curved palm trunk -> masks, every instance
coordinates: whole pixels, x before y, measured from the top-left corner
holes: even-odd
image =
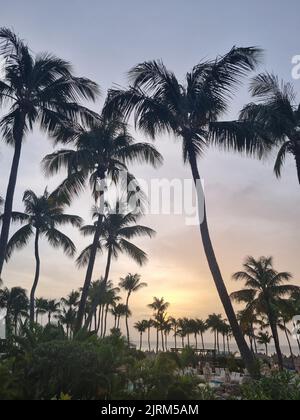
[[[30,321],[32,325],[34,323],[35,307],[35,294],[39,279],[40,273],[40,266],[39,245],[39,229],[36,229],[35,244],[35,251],[36,267],[35,276],[33,284],[30,295]]]
[[[105,286],[107,283],[110,271],[112,258],[112,250],[113,249],[109,248],[108,252],[106,268],[105,271],[104,280]],[[85,323],[85,328],[89,328],[88,327],[92,319],[93,314],[96,309],[98,305],[98,299],[95,299],[92,303],[91,309],[89,314]],[[103,332],[103,326],[101,329],[101,336]],[[98,244],[100,237],[100,233],[99,236],[97,243]]]
[[[130,345],[130,341],[129,328],[128,318],[129,318],[128,312],[129,308],[129,300],[131,293],[129,292],[127,296],[126,303],[126,310],[127,308],[125,320],[126,325],[127,339],[128,346]]]
[[[21,119],[19,127],[14,134],[15,142],[15,146],[13,159],[10,174],[8,185],[6,193],[4,211],[3,216],[1,233],[0,238],[0,278],[2,273],[2,272],[6,254],[6,249],[8,241],[10,228],[14,196],[16,185],[18,172],[22,146],[23,133],[25,122],[25,115]]]
[[[80,300],[78,312],[75,326],[74,331],[76,333],[81,329],[84,317],[87,299],[88,299],[88,294],[91,283],[95,262],[101,231],[101,225],[103,220],[103,216],[99,215],[97,223],[97,227],[95,233],[89,261],[87,269],[86,274],[84,285],[82,291],[81,300]],[[90,319],[87,324],[88,326],[90,323]]]
[[[205,201],[203,192],[203,199],[204,215],[203,220],[200,226],[201,235],[204,248],[209,267],[218,292],[219,296],[224,308],[227,318],[229,322],[241,355],[248,370],[252,375],[257,376],[257,369],[255,359],[253,354],[250,350],[243,335],[237,320],[235,312],[219,267],[215,254],[211,240],[207,220],[207,215]],[[196,156],[191,152],[189,158],[193,177],[198,194],[198,188],[201,187],[201,180],[198,168]],[[201,197],[197,196],[200,204]]]
[[[165,351],[164,338],[164,334],[162,328],[161,330],[161,334],[162,348],[163,353]]]

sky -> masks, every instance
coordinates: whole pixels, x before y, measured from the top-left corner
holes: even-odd
[[[91,78],[100,84],[103,96],[92,108],[100,110],[107,90],[114,84],[125,85],[127,71],[134,65],[145,60],[160,59],[182,80],[186,72],[201,60],[215,57],[226,52],[233,46],[261,46],[265,51],[264,61],[258,71],[270,70],[287,81],[292,81],[298,94],[300,89],[300,80],[292,80],[292,57],[300,54],[298,17],[300,10],[299,0],[290,0],[284,4],[279,0],[226,1],[170,0],[144,2],[133,0],[52,1],[18,0],[9,3],[0,0],[0,25],[12,28],[27,41],[33,52],[49,51],[73,63],[76,74]],[[232,274],[240,269],[246,256],[273,256],[276,270],[289,271],[294,275],[294,284],[300,285],[299,246],[299,212],[300,198],[294,162],[288,159],[281,181],[276,180],[272,170],[274,157],[261,162],[210,149],[199,163],[201,174],[204,180],[211,234],[221,269],[229,291],[233,291],[243,286],[231,280]],[[111,277],[115,284],[129,272],[139,272],[149,287],[132,297],[132,323],[152,315],[147,306],[154,296],[163,297],[171,303],[169,311],[171,315],[205,318],[212,312],[223,313],[203,252],[198,227],[186,225],[184,216],[148,216],[143,222],[157,231],[156,238],[136,241],[149,254],[149,263],[141,269],[124,256],[113,263]],[[58,298],[81,286],[85,272],[76,268],[73,260],[69,260],[60,252],[43,243],[41,251],[42,265],[38,296]],[[45,179],[40,168],[41,159],[53,150],[52,142],[36,129],[27,138],[24,146],[16,191],[14,209],[22,210],[21,195],[29,187],[41,195],[45,187],[54,188],[61,178]],[[144,166],[135,168],[136,175],[148,179],[190,179],[189,170],[183,165],[179,143],[170,138],[159,138],[155,144],[166,160],[164,165],[157,171]],[[3,277],[7,287],[19,285],[29,290],[33,279],[34,259],[32,242],[27,248],[15,254],[4,270]],[[5,194],[12,155],[12,150],[0,143],[0,195]],[[223,118],[236,118],[239,110],[250,100],[246,82],[231,103],[230,111]],[[87,192],[74,202],[69,212],[76,212],[90,222],[90,198]],[[66,229],[80,250],[87,244],[76,231]],[[103,274],[105,258],[100,256],[95,266],[95,279]],[[145,140],[141,133],[134,133],[138,141]]]

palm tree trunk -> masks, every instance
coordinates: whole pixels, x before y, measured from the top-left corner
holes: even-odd
[[[237,320],[228,292],[219,267],[210,237],[207,219],[207,215],[204,194],[202,190],[203,197],[202,198],[198,190],[201,185],[201,178],[198,169],[197,160],[195,154],[190,152],[189,156],[191,168],[195,185],[197,190],[199,206],[201,205],[201,198],[203,199],[203,207],[204,211],[203,218],[200,228],[204,249],[210,270],[223,306],[241,355],[248,370],[253,376],[257,376],[257,369],[254,357],[247,344]]]
[[[269,304],[269,321],[275,345],[276,352],[278,360],[278,365],[280,370],[283,370],[283,359],[281,350],[280,345],[278,332],[277,327],[277,322],[276,318],[273,314],[273,312]]]
[[[107,303],[105,311],[104,324],[104,330],[103,337],[107,336],[106,335],[107,327],[107,321],[109,306]]]
[[[288,344],[291,356],[292,362],[295,370],[295,361],[294,354],[292,348],[291,343],[288,332],[288,330],[285,320],[284,323],[284,330]]]
[[[35,242],[35,251],[36,267],[35,276],[33,284],[30,295],[30,321],[32,325],[34,323],[35,307],[35,294],[39,279],[40,271],[40,266],[39,245],[39,230],[37,227],[36,231]]]
[[[15,141],[15,146],[13,159],[10,174],[8,185],[6,193],[4,211],[2,223],[2,228],[0,238],[0,279],[1,276],[5,259],[11,221],[12,212],[13,206],[13,202],[17,179],[22,146],[23,135],[25,123],[25,114],[21,114],[18,126],[14,130],[13,134]]]
[[[110,271],[112,258],[112,250],[110,247],[108,251],[107,261],[104,278],[103,280],[106,287]],[[92,303],[91,309],[89,314],[85,323],[85,328],[87,328],[90,322],[93,315],[93,313],[98,304],[99,301],[98,296]],[[101,335],[102,337],[103,330],[101,327]],[[98,240],[97,244],[99,242],[99,238]]]
[[[95,233],[89,261],[87,269],[86,274],[84,285],[82,291],[81,299],[79,305],[77,317],[74,330],[75,334],[81,329],[85,312],[86,304],[88,298],[88,294],[91,283],[95,262],[97,251],[101,233],[101,226],[103,219],[103,215],[99,214]],[[89,325],[89,322],[86,324]]]
[[[266,351],[266,355],[268,358],[268,346],[269,345],[265,344]]]
[[[228,354],[230,354],[230,348],[229,337],[227,334],[227,344]]]
[[[177,330],[175,326],[174,333],[175,346],[175,350],[177,350]]]
[[[157,336],[156,348],[156,352],[158,355],[159,347],[159,330],[158,326],[156,330]]]
[[[148,346],[149,352],[151,352],[151,348],[150,337],[150,326],[148,329]]]
[[[161,330],[161,334],[162,348],[163,353],[165,351],[164,340],[164,336],[162,328]]]
[[[51,322],[51,312],[49,312],[48,315],[48,323],[50,326]]]
[[[129,304],[129,300],[131,293],[129,292],[126,299],[126,316],[125,320],[126,324],[127,340],[128,346],[130,345],[129,326],[128,321],[129,315],[128,317]]]
[[[202,332],[201,331],[201,336],[202,346],[203,350],[205,350],[204,337]]]
[[[168,336],[166,332],[165,335],[165,350],[168,351]]]
[[[296,152],[295,157],[297,172],[299,184],[300,184],[300,142],[299,140],[296,146]]]
[[[142,348],[142,333],[140,333],[140,345],[139,349],[141,352]]]
[[[198,348],[198,343],[197,338],[197,334],[195,334],[195,339],[196,351]]]

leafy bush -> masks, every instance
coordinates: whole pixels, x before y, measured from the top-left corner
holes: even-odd
[[[294,401],[300,400],[300,378],[288,372],[282,372],[273,374],[271,378],[264,378],[258,381],[253,381],[246,385],[242,386],[241,391],[243,400],[249,400],[278,401],[282,400],[285,401],[296,400]]]

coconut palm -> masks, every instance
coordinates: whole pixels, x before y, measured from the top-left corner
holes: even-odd
[[[265,347],[266,355],[268,358],[268,347],[270,344],[273,338],[269,333],[270,332],[262,332],[262,331],[258,333],[257,340],[260,345],[264,345]]]
[[[61,130],[60,140],[74,143],[76,148],[60,150],[50,155],[46,156],[43,163],[46,173],[52,175],[58,173],[62,167],[68,169],[68,176],[58,189],[59,195],[70,201],[71,196],[79,194],[84,188],[88,179],[91,186],[94,200],[100,200],[99,208],[93,234],[93,243],[90,251],[78,314],[78,320],[76,326],[77,331],[81,328],[89,289],[91,283],[104,215],[104,193],[108,178],[117,184],[122,173],[128,173],[128,164],[146,162],[152,165],[156,166],[162,162],[162,157],[152,145],[145,143],[136,143],[130,134],[127,125],[115,118],[107,119],[99,115],[84,126],[72,125]],[[128,179],[134,179],[129,173]]]
[[[70,307],[71,308],[63,308],[59,315],[56,315],[57,318],[60,324],[66,327],[66,332],[67,338],[72,338],[73,333],[74,331],[74,327],[76,319],[76,314],[77,314],[76,310]]]
[[[78,310],[77,309],[79,304],[80,298],[80,292],[78,291],[72,290],[66,298],[62,298],[60,303],[68,309]]]
[[[54,299],[50,299],[52,300],[47,300],[46,310],[48,317],[48,324],[51,324],[51,320],[52,316],[54,316],[59,315],[60,311],[60,302]]]
[[[207,326],[211,331],[214,335],[214,349],[218,351],[219,354],[220,350],[219,335],[221,331],[221,327],[223,320],[223,318],[221,314],[212,314],[211,316],[210,314],[206,322]]]
[[[6,260],[10,259],[14,251],[24,248],[32,237],[34,237],[34,248],[36,264],[35,275],[30,295],[30,321],[34,323],[34,309],[35,293],[39,282],[41,262],[40,258],[39,247],[40,239],[44,237],[53,248],[62,248],[64,252],[67,256],[73,257],[76,251],[76,247],[69,237],[56,228],[58,227],[69,224],[75,227],[80,227],[83,221],[79,216],[66,214],[64,212],[64,206],[56,201],[55,195],[51,194],[46,190],[42,196],[37,196],[33,191],[29,190],[24,193],[23,200],[25,212],[19,214],[19,220],[23,225],[10,239],[7,245],[6,252]]]
[[[106,283],[108,279],[113,259],[117,259],[120,254],[125,254],[135,261],[138,265],[143,266],[148,260],[147,254],[141,249],[132,243],[131,240],[137,237],[147,236],[150,238],[154,237],[155,232],[150,228],[138,224],[141,214],[113,212],[105,215],[102,220],[99,232],[99,238],[97,246],[97,252],[102,252],[104,248],[107,252],[107,259],[104,277],[104,283]],[[94,242],[84,249],[78,258],[77,263],[79,267],[89,264],[94,245]],[[93,235],[95,238],[96,230],[98,229],[97,225],[88,225],[81,228],[81,231],[84,236]],[[90,321],[90,315],[85,324],[88,325]],[[98,214],[97,212],[93,215],[98,219]]]
[[[251,84],[251,91],[254,99],[257,99],[257,103],[252,103],[248,105],[242,110],[240,118],[243,121],[247,121],[253,128],[253,134],[261,138],[262,143],[266,141],[274,143],[272,144],[279,149],[274,169],[277,178],[281,177],[283,165],[288,154],[292,155],[295,160],[299,183],[300,185],[300,105],[296,101],[296,93],[292,85],[279,80],[279,78],[273,74],[263,73],[254,78]]]
[[[15,287],[11,289],[5,288],[0,290],[0,309],[5,309],[6,311],[5,320],[6,318],[6,338],[9,338],[12,332],[11,328],[13,322],[14,328],[14,332],[17,336],[18,322],[23,317],[27,317],[28,313],[28,300],[26,290],[19,287]]]
[[[15,34],[7,28],[0,28],[0,51],[3,61],[3,75],[0,80],[0,103],[7,112],[0,120],[0,128],[3,140],[14,148],[14,153],[5,200],[5,204],[0,241],[0,275],[1,275],[6,253],[6,247],[8,242],[13,202],[23,141],[26,134],[31,131],[36,123],[45,131],[54,136],[58,125],[68,119],[74,120],[79,115],[88,119],[91,112],[78,104],[81,99],[94,101],[99,91],[98,86],[89,79],[74,77],[71,65],[67,62],[47,53],[34,56],[28,46]]]
[[[124,303],[119,303],[110,310],[110,311],[115,318],[115,328],[120,329],[120,322],[121,318],[123,318],[127,316],[131,316],[131,312]]]
[[[135,126],[154,138],[163,133],[173,133],[175,137],[182,140],[182,145],[184,162],[190,166],[198,195],[199,205],[203,211],[203,220],[201,220],[201,234],[207,259],[215,284],[241,353],[250,371],[255,370],[255,361],[240,330],[215,254],[210,237],[207,220],[207,215],[198,166],[198,158],[203,155],[209,145],[215,144],[241,152],[261,156],[267,145],[247,135],[248,128],[245,122],[218,122],[228,107],[228,103],[234,91],[242,76],[255,69],[261,52],[256,48],[233,48],[228,54],[211,61],[202,62],[194,67],[191,72],[186,75],[185,85],[179,82],[173,72],[169,71],[161,61],[150,61],[138,65],[129,72],[129,78],[131,85],[129,89],[111,89],[105,108],[106,115],[122,114],[126,120],[134,113]]]
[[[153,319],[154,325],[156,329],[157,334],[156,347],[156,353],[158,353],[159,347],[159,339],[160,323],[159,321],[162,316],[167,310],[170,305],[169,302],[164,301],[164,298],[160,298],[154,297],[152,303],[147,306],[154,311],[154,315]]]
[[[257,347],[255,331],[255,324],[259,324],[262,326],[261,321],[259,321],[255,310],[251,305],[252,301],[248,301],[250,302],[247,302],[247,306],[245,309],[238,312],[238,318],[243,334],[249,338],[251,348],[252,352],[257,354]]]
[[[35,320],[37,324],[39,315],[41,315],[41,324],[42,322],[42,316],[46,314],[47,312],[47,307],[48,303],[47,299],[43,298],[36,298],[35,301]]]
[[[245,281],[245,289],[235,292],[231,295],[232,299],[240,303],[244,302],[248,304],[248,309],[267,315],[274,340],[280,368],[283,369],[283,359],[279,339],[277,327],[278,317],[278,304],[284,297],[289,296],[294,292],[300,289],[300,287],[283,284],[290,281],[292,277],[290,273],[286,272],[277,272],[273,266],[273,258],[260,257],[257,261],[252,257],[248,257],[244,264],[244,271],[237,272],[233,275],[233,279],[240,281]]]
[[[205,350],[204,338],[204,334],[207,330],[207,325],[205,321],[200,319],[196,319],[197,327],[198,334],[200,334],[202,346],[202,349]]]
[[[178,326],[178,321],[177,319],[173,317],[169,317],[169,321],[171,325],[174,332],[174,338],[175,346],[175,350],[177,350],[177,342],[178,332],[179,324]]]
[[[147,287],[147,283],[143,282],[141,282],[141,276],[137,274],[133,274],[129,273],[125,278],[121,278],[119,283],[119,287],[127,293],[126,300],[126,305],[128,310],[129,308],[129,300],[132,294],[137,292],[142,289],[142,288]],[[126,315],[126,323],[127,339],[128,345],[130,344],[129,327],[128,322],[128,318]]]
[[[154,325],[153,321],[154,320],[150,319],[148,320],[147,321],[147,333],[148,349],[150,353],[151,351],[151,341],[150,337],[151,333],[151,329]]]
[[[146,320],[142,320],[144,321],[140,321],[134,324],[134,328],[139,332],[140,338],[140,342],[139,349],[141,352],[142,348],[142,339],[143,333],[145,333],[148,327],[148,321]]]

